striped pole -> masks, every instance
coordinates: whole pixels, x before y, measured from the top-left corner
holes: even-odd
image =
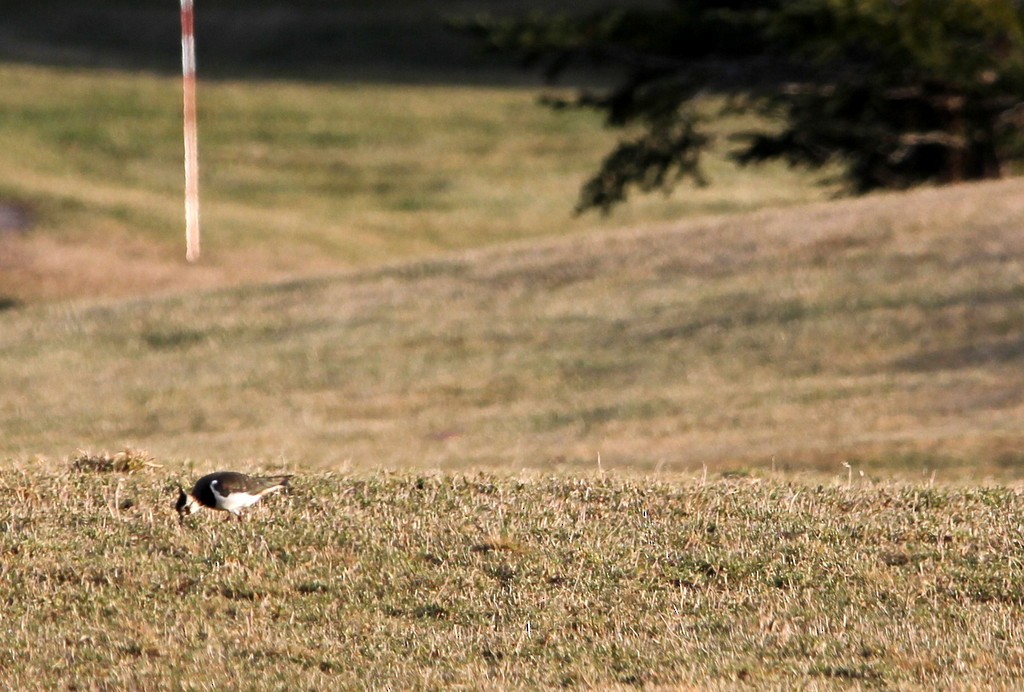
[[[182,54],[183,86],[183,119],[185,156],[184,160],[185,178],[186,260],[193,263],[199,258],[200,250],[198,179],[198,149],[196,119],[196,70],[194,36],[193,0],[181,0]]]

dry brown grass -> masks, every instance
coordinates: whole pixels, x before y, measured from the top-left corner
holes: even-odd
[[[637,481],[619,478],[436,474],[305,475],[295,479],[293,492],[265,499],[242,525],[203,513],[179,529],[173,512],[174,482],[160,470],[129,475],[0,471],[0,518],[0,600],[4,605],[0,684],[11,689],[99,688],[376,689],[701,688],[969,688],[1018,687],[1024,677],[1024,575],[1019,557],[1024,506],[1019,490],[998,487],[944,488],[864,481],[807,486],[774,479]]]
[[[599,453],[607,469],[643,471],[805,470],[845,476],[844,461],[869,476],[952,479],[1019,477],[1024,415],[1020,336],[1024,315],[1018,271],[1024,258],[1024,200],[1017,180],[776,210],[436,256],[429,260],[304,281],[159,300],[40,307],[0,314],[5,384],[0,396],[0,453],[18,459],[61,456],[67,449],[143,446],[157,455],[199,463],[286,459],[305,468],[524,468],[593,469]]]
[[[127,448],[119,452],[113,454],[107,451],[100,453],[94,453],[86,451],[81,451],[69,461],[71,469],[80,472],[105,473],[130,473],[153,467],[160,466],[154,463],[153,459],[146,451]]]

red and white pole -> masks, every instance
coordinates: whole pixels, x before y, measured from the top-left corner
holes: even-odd
[[[186,259],[191,263],[199,259],[200,251],[198,169],[198,150],[196,116],[196,64],[195,57],[193,0],[181,0],[182,54],[183,86],[183,105],[185,189],[186,245]]]

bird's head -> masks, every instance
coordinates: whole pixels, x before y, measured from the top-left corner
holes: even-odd
[[[199,504],[191,494],[187,492],[179,485],[179,495],[176,503],[175,508],[179,516],[179,523],[183,523],[185,517],[197,512],[200,508]]]

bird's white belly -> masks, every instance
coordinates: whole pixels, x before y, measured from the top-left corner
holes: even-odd
[[[224,496],[219,493],[217,489],[217,483],[215,480],[211,485],[211,489],[217,502],[219,508],[229,512],[235,513],[240,510],[254,504],[260,499],[259,495],[237,492]]]

